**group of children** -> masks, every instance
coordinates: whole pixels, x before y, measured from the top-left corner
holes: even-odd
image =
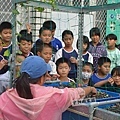
[[[39,31],[39,39],[35,41],[34,45],[33,42],[32,37],[31,26],[28,24],[26,24],[26,29],[20,31],[17,37],[17,45],[18,47],[16,53],[16,74],[15,78],[19,77],[20,75],[20,66],[22,62],[27,57],[36,55],[42,57],[45,61],[50,67],[51,68],[47,75],[48,75],[47,80],[51,81],[52,80],[64,81],[71,82],[71,81],[75,83],[77,81],[75,81],[77,77],[77,66],[79,61],[78,56],[79,54],[77,50],[78,48],[78,40],[76,44],[77,49],[72,46],[74,41],[74,36],[72,31],[68,30],[64,30],[62,33],[62,41],[64,44],[64,48],[62,45],[61,41],[58,39],[54,37],[55,32],[56,28],[56,23],[51,20],[47,20],[49,21],[45,21]],[[120,52],[118,48],[116,47],[117,37],[116,35],[112,34],[107,35],[106,38],[107,47],[100,42],[100,32],[99,28],[95,27],[94,27],[90,30],[90,34],[91,42],[89,42],[89,40],[87,36],[83,36],[82,60],[83,62],[82,79],[83,83],[82,86],[87,86],[89,85],[97,87],[101,87],[107,84],[108,83],[113,83],[113,81],[112,77],[110,73],[112,70],[114,68],[120,64],[119,59]],[[12,35],[12,24],[8,22],[2,22],[0,25],[0,37],[1,35],[0,42],[0,76],[1,84],[3,81],[3,84],[0,89],[0,93],[4,92],[9,86],[10,81],[9,68],[10,56],[12,53],[12,41],[11,43]],[[2,76],[7,80],[6,84]]]

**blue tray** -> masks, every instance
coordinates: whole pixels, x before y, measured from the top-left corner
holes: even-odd
[[[104,92],[110,96],[111,97],[106,98],[96,99],[96,102],[107,101],[114,100],[115,99],[119,99],[120,97],[120,93],[113,92],[105,90],[99,89],[96,90],[99,91]],[[98,108],[102,108],[105,109],[111,106],[111,105],[115,105],[113,104],[108,104],[104,105],[98,106]]]
[[[96,99],[97,102],[104,101],[111,100],[115,99],[120,98],[120,93],[113,92],[105,90],[99,89],[96,90],[99,91],[100,91],[105,93],[109,95],[111,97],[106,98]]]

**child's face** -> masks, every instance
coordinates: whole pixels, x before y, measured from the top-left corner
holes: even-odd
[[[109,62],[105,62],[102,66],[98,66],[98,68],[101,72],[103,75],[107,75],[110,71],[110,63]]]
[[[27,40],[21,40],[20,44],[19,42],[19,47],[20,51],[24,54],[29,54],[31,50],[32,47],[32,43],[30,42],[25,41]]]
[[[98,43],[100,41],[100,37],[97,35],[93,35],[91,38],[93,43]]]
[[[116,72],[115,72],[112,77],[113,79],[113,80],[117,86],[120,86],[120,75],[117,75]]]
[[[51,60],[52,54],[52,49],[48,47],[44,47],[42,51],[43,52],[38,52],[38,56],[42,57],[45,61],[47,63]]]
[[[72,35],[68,34],[66,34],[63,39],[63,41],[66,47],[71,47],[73,42],[73,38]]]
[[[84,65],[82,69],[82,73],[83,72],[93,73],[92,68],[90,66],[86,65]]]
[[[84,65],[82,69],[82,80],[89,80],[91,76],[93,73],[92,68],[88,65]]]
[[[108,47],[113,47],[114,46],[115,48],[116,40],[113,39],[110,39],[106,40],[106,42]]]
[[[0,34],[2,38],[3,41],[6,42],[10,42],[12,37],[12,30],[10,29],[3,29],[3,30]]]
[[[70,68],[67,63],[60,63],[58,67],[58,73],[60,76],[61,77],[67,77],[70,70]]]
[[[0,38],[0,52],[1,52],[3,47],[2,44],[2,40]]]
[[[52,39],[52,32],[49,30],[43,30],[40,36],[40,38],[43,42],[44,43],[50,43]]]
[[[84,44],[83,42],[83,52],[86,51],[87,45],[88,47],[87,43]]]

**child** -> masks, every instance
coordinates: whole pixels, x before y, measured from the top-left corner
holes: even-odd
[[[114,34],[109,34],[106,36],[107,48],[107,55],[110,60],[111,60],[111,63],[110,72],[114,67],[119,66],[120,66],[120,51],[117,47],[116,49],[117,36]]]
[[[2,39],[2,42],[3,48],[1,52],[1,56],[2,54],[4,56],[6,60],[8,60],[10,55],[12,52],[12,41],[11,43],[12,35],[12,24],[9,22],[2,22],[0,25],[0,35]],[[7,51],[6,53],[4,52]]]
[[[17,36],[17,38],[19,49],[21,53],[22,54],[26,57],[31,56],[35,55],[31,52],[33,40],[32,42],[32,35],[30,32],[29,34],[27,30],[21,30],[19,34],[21,34]]]
[[[51,20],[48,20],[43,23],[43,27],[50,29],[52,32],[52,38],[51,45],[54,49],[55,50],[54,53],[55,53],[60,49],[62,48],[62,44],[60,40],[54,37],[56,28],[56,23],[55,22]]]
[[[36,55],[38,54],[34,52],[36,52],[37,43],[38,45],[41,40],[43,43],[47,43],[47,44],[51,43],[52,37],[52,33],[50,29],[43,27],[41,27],[39,31],[39,38],[35,43],[32,49],[32,52]]]
[[[113,68],[111,72],[111,76],[110,80],[109,78],[107,82],[100,87],[100,89],[104,89],[109,91],[116,92],[120,93],[120,66],[117,66]]]
[[[89,62],[83,62],[82,73],[82,82],[81,86],[85,86],[83,87],[90,85],[91,85],[91,77],[94,71],[94,69],[93,64],[92,64]]]
[[[65,45],[65,47],[60,49],[61,50],[58,50],[55,56],[55,63],[60,57],[67,58],[69,61],[70,59],[70,65],[71,69],[68,76],[69,78],[74,79],[77,77],[77,63],[78,53],[77,52],[72,46],[74,39],[74,37],[72,31],[68,30],[64,30],[66,31],[63,31],[62,35],[62,39]]]
[[[89,40],[87,36],[83,36],[83,46],[82,57],[84,62],[89,62],[93,64],[93,55],[92,57],[91,53],[88,52],[89,46]],[[78,40],[77,42],[77,50],[78,48]]]
[[[1,75],[5,73],[9,70],[8,61],[9,58],[12,52],[12,41],[11,43],[12,35],[12,24],[8,22],[2,22],[0,25],[0,34],[2,41],[2,49],[0,53],[0,55],[4,58],[0,60],[3,60],[1,61],[2,63],[1,70],[0,68],[0,73]]]
[[[15,83],[15,88],[10,89],[3,93],[0,97],[0,117],[1,119],[8,118],[8,117],[12,120],[20,120],[21,118],[24,120],[32,119],[41,120],[61,120],[62,118],[62,112],[63,112],[68,109],[68,107],[72,105],[73,101],[76,100],[82,99],[86,96],[91,93],[93,96],[94,92],[96,95],[96,89],[92,87],[76,88],[69,88],[61,89],[50,87],[46,87],[42,85],[45,81],[46,74],[47,70],[47,65],[45,61],[40,57],[36,56],[30,56],[25,59],[22,63],[20,73],[21,71],[21,73],[20,77],[16,79]]]
[[[93,73],[92,77],[91,75],[91,80],[94,86],[97,87],[102,85],[107,82],[108,79],[111,78],[111,74],[109,74],[110,70],[111,60],[109,58],[105,57],[100,57],[98,60],[98,72],[97,73]]]
[[[59,83],[61,83],[60,86],[64,85],[63,86],[63,88],[65,84],[66,87],[76,87],[76,85],[75,81],[69,78],[68,75],[70,71],[71,67],[70,65],[70,61],[67,59],[62,57],[60,58],[56,61],[57,70],[57,74],[58,72],[59,76],[58,80],[62,81]]]
[[[100,32],[99,28],[95,27],[93,27],[90,31],[90,37],[92,40],[90,43],[90,45],[88,51],[92,54],[93,58],[93,60],[94,72],[97,72],[98,65],[97,67],[98,63],[97,65],[98,61],[98,58],[102,57],[106,57],[107,56],[107,52],[105,46],[103,46],[100,42]]]
[[[42,40],[40,44],[37,44],[36,48],[37,46],[37,51],[36,51],[38,56],[42,57],[45,61],[46,63],[50,64],[51,68],[51,72],[49,74],[53,77],[50,79],[55,80],[57,77],[56,66],[54,62],[52,60],[51,62],[52,52],[52,46],[50,44],[44,43],[43,44]]]

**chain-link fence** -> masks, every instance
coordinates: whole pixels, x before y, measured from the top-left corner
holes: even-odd
[[[12,20],[12,9],[13,3],[12,5],[12,0],[0,0],[0,23],[4,21],[8,21],[11,22]]]
[[[23,25],[17,24],[17,32],[24,28],[25,28],[25,23],[30,22],[32,26],[33,37],[34,41],[37,37],[38,35],[38,30],[41,26],[44,21],[48,19],[51,19],[51,11],[50,9],[46,9],[42,12],[36,12],[38,11],[33,8],[35,7],[22,7],[19,5],[18,4],[17,8],[20,14],[17,16],[17,20]],[[81,7],[86,6],[86,7],[90,5],[103,5],[107,3],[107,0],[56,0],[56,4],[57,3],[61,5],[68,5],[72,6]],[[1,17],[0,22],[5,21],[12,21],[12,8],[13,4],[12,0],[0,0],[0,19]],[[93,12],[94,16],[94,26],[96,26],[100,28],[101,32],[101,41],[104,42],[104,40],[106,33],[106,16],[107,12],[105,11],[96,11],[98,12]],[[72,9],[71,10],[72,12]]]

